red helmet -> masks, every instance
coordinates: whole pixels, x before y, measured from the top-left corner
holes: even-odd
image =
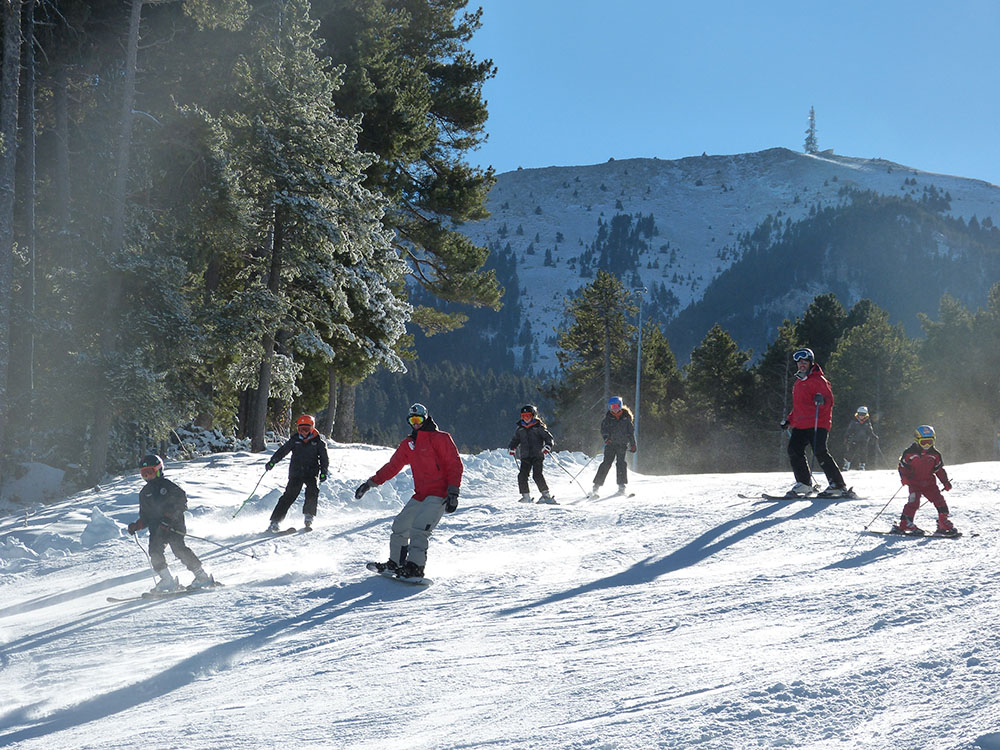
[[[305,425],[311,427],[315,427],[315,421],[312,416],[307,414],[303,414],[298,418],[297,422],[297,426],[301,426]]]

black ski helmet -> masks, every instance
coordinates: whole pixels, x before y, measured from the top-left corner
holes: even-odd
[[[164,465],[162,460],[157,454],[147,454],[140,462],[139,466],[140,474],[145,478],[149,478],[162,477]],[[154,469],[156,473],[142,470]]]
[[[521,407],[520,412],[522,414],[531,412],[532,416],[537,416],[537,408],[532,404],[526,404]]]

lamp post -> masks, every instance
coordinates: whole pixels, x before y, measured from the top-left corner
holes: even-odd
[[[647,291],[646,287],[632,289],[639,295],[638,318],[638,334],[637,353],[635,395],[634,406],[635,406],[634,423],[634,430],[636,443],[638,443],[639,433],[641,366],[642,340],[642,306],[643,296]],[[637,453],[632,456],[632,470],[637,471]]]

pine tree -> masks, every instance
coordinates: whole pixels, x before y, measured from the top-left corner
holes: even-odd
[[[810,154],[815,154],[819,153],[818,143],[816,133],[815,111],[813,107],[810,107],[808,122],[804,146],[805,153]]]

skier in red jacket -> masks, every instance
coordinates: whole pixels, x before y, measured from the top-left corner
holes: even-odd
[[[927,425],[922,425],[915,428],[915,442],[903,452],[899,461],[898,468],[902,484],[910,486],[908,500],[903,509],[899,523],[893,527],[892,531],[900,533],[919,534],[925,533],[915,525],[914,518],[922,496],[926,497],[938,510],[937,534],[953,536],[959,533],[948,517],[949,511],[946,501],[938,488],[936,479],[940,480],[945,491],[949,491],[953,488],[944,467],[942,455],[934,448],[935,438],[934,427]]]
[[[392,478],[407,465],[411,466],[414,485],[414,494],[393,521],[390,539],[390,557],[386,563],[379,563],[379,572],[389,570],[404,578],[423,578],[429,538],[445,512],[451,513],[457,509],[460,486],[464,468],[456,446],[450,435],[438,429],[425,406],[416,402],[410,407],[408,421],[413,431],[400,444],[390,460],[356,490],[355,496],[358,500],[371,488],[382,484]]]
[[[790,437],[787,450],[796,481],[788,495],[804,496],[814,493],[811,473],[805,453],[807,446],[812,445],[814,455],[826,475],[829,484],[822,494],[828,497],[839,497],[844,495],[847,488],[836,462],[827,449],[827,441],[832,422],[832,412],[834,400],[831,386],[815,359],[811,349],[801,348],[792,355],[797,367],[792,393],[792,410],[781,423],[782,429],[790,429]]]

